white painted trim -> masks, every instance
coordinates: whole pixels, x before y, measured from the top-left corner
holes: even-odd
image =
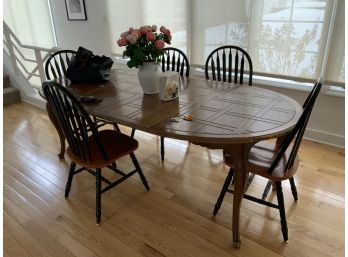
[[[41,109],[45,110],[46,102],[41,96],[37,95],[31,95],[33,96],[28,96],[22,97],[21,95],[21,101],[35,106]]]
[[[345,136],[334,134],[328,132],[307,128],[304,135],[304,138],[308,140],[317,142],[325,144],[330,145],[341,148],[345,148]]]

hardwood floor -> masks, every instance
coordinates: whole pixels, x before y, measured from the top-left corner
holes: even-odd
[[[58,160],[59,142],[58,137],[44,110],[22,103],[4,107],[3,188],[3,220],[4,256],[149,256],[189,256],[193,257],[216,256],[261,256],[316,256],[344,256],[344,150],[308,141],[303,142],[300,151],[300,168],[295,179],[298,187],[299,201],[294,203],[288,182],[283,185],[289,230],[289,242],[283,244],[278,211],[246,200],[242,202],[241,217],[241,249],[234,249],[232,245],[232,195],[228,194],[217,216],[212,216],[213,208],[228,170],[222,161],[221,151],[207,149],[181,141],[165,139],[165,163],[160,162],[159,137],[137,131],[136,137],[141,147],[135,152],[150,184],[150,191],[146,192],[138,176],[134,176],[117,187],[102,195],[102,225],[95,226],[95,181],[93,176],[87,173],[81,173],[74,178],[69,199],[64,199],[64,190],[67,179],[69,160]],[[261,194],[266,181],[257,177],[249,189],[250,194]],[[129,170],[131,166],[130,158],[123,158],[118,165]],[[130,134],[130,128],[120,127],[124,133]],[[276,196],[272,194],[268,198],[276,200]],[[105,171],[109,177],[114,175]]]

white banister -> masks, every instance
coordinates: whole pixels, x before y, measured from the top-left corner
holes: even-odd
[[[5,29],[5,25],[4,28],[4,35],[6,40],[6,44],[10,57],[12,65],[18,75],[17,62],[17,58],[15,58],[13,43],[12,42],[10,33],[6,33],[5,32],[5,31],[8,32]]]
[[[37,49],[34,49],[35,53],[35,55],[37,62],[38,65],[37,65],[39,72],[40,79],[41,81],[41,85],[45,80],[45,73],[42,59],[41,55],[41,51]]]
[[[21,42],[5,22],[3,20],[4,49],[6,49],[11,61],[13,68],[17,74],[21,73],[31,86],[37,88],[41,87],[41,83],[45,80],[45,76],[44,65],[50,54],[51,53],[56,51],[60,49],[55,47],[51,48],[47,48],[22,44]],[[26,57],[22,49],[28,49],[33,51],[35,57],[34,59]],[[40,78],[39,84],[35,84],[30,81],[34,77]],[[28,63],[34,64],[33,68],[29,70],[23,61]],[[20,55],[21,59],[18,57]]]

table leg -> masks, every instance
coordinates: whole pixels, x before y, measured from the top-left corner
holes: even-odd
[[[245,190],[246,183],[249,176],[249,172],[247,166],[247,160],[251,145],[245,144],[235,145],[232,149],[229,149],[231,156],[233,160],[234,168],[234,192],[233,207],[232,226],[233,240],[233,244],[235,248],[239,248],[241,243],[240,239],[239,228],[239,224],[240,210],[241,204]]]

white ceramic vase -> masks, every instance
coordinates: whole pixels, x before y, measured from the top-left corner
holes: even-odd
[[[159,80],[162,73],[160,66],[154,62],[145,62],[142,67],[139,68],[138,74],[138,78],[141,86],[143,90],[144,94],[157,94],[159,91]]]

